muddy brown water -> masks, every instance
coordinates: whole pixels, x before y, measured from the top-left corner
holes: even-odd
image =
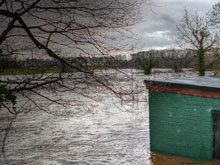
[[[215,160],[210,162],[203,162],[185,158],[158,153],[150,152],[149,126],[148,111],[148,106],[146,103],[147,91],[146,91],[140,96],[144,101],[137,104],[139,105],[133,105],[133,112],[120,111],[111,100],[108,95],[103,95],[103,98],[102,102],[94,103],[94,110],[90,113],[86,112],[78,113],[71,113],[71,109],[68,115],[60,116],[56,116],[39,111],[34,111],[30,113],[24,114],[18,117],[13,125],[8,137],[4,154],[0,152],[0,165],[91,165],[175,165],[220,165],[220,161]],[[3,132],[3,126],[7,124],[7,118],[1,114],[0,119],[0,142],[2,142]],[[147,76],[140,75],[138,81],[142,82]],[[74,97],[74,93],[72,96],[68,95],[68,97]],[[89,104],[92,102],[85,102],[85,104]]]

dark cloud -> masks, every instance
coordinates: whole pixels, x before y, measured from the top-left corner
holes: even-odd
[[[142,30],[142,32],[145,31],[143,32],[148,32],[150,33],[160,31],[165,31],[169,30],[170,31],[175,29],[177,23],[176,20],[167,14],[162,15],[161,13],[161,15],[157,15],[153,17],[151,17],[151,21],[149,21],[149,23],[145,26],[144,27]]]

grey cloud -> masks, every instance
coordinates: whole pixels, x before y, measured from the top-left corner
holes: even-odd
[[[171,43],[171,41],[166,38],[167,37],[161,36],[159,37],[149,37],[145,39],[147,42],[147,46],[152,47],[158,47],[156,46],[161,47],[169,46]]]
[[[138,25],[139,26],[136,26],[138,32],[141,33],[147,32],[150,33],[160,31],[172,31],[176,29],[176,24],[177,24],[176,20],[167,14],[161,15],[163,14],[156,14],[158,15],[154,15],[149,18],[148,19],[147,21],[143,23]]]

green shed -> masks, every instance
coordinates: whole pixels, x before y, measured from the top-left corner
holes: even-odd
[[[160,80],[145,80],[146,87],[149,91],[149,110],[150,132],[150,145],[151,151],[160,152],[173,155],[181,156],[198,160],[207,161],[215,159],[220,159],[220,77],[195,77],[191,78],[166,79]]]

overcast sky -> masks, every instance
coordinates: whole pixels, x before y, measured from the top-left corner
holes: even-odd
[[[184,12],[185,7],[188,11],[193,13],[198,12],[199,15],[204,15],[213,7],[211,6],[220,0],[151,0],[154,2],[153,3],[150,8],[146,6],[144,11],[145,19],[143,23],[139,24],[134,27],[134,31],[139,35],[140,40],[137,45],[139,47],[139,51],[142,50],[146,50],[154,48],[154,49],[175,48],[175,44],[174,40],[176,33],[176,26],[180,21],[182,17]]]

